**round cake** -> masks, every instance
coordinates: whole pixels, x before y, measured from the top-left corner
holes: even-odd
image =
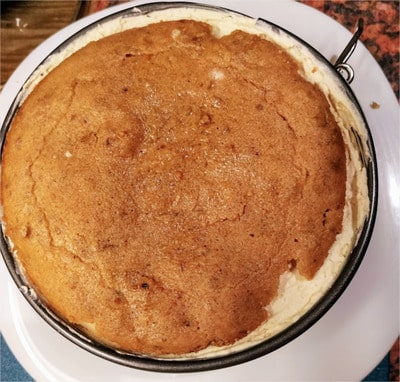
[[[349,164],[351,158],[343,127],[334,111],[333,103],[321,88],[307,79],[297,59],[281,46],[262,35],[238,29],[223,33],[211,22],[190,17],[159,21],[156,17],[145,25],[110,34],[84,45],[61,60],[31,90],[14,116],[3,150],[1,188],[4,228],[25,276],[45,305],[62,319],[97,341],[122,351],[159,357],[186,356],[211,347],[225,349],[268,324],[274,317],[273,305],[283,292],[285,278],[294,277],[294,287],[313,281],[338,239],[343,233],[349,194]],[[353,212],[350,239],[339,250],[339,269],[351,249],[360,225]],[[304,314],[304,304],[298,308],[295,301],[286,298],[283,310],[296,308],[293,318]],[[327,290],[337,274],[327,275],[323,286],[317,284],[313,290]],[[291,323],[285,321],[266,331],[270,335]],[[305,294],[304,299],[313,303],[317,300]]]

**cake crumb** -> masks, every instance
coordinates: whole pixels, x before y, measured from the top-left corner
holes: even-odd
[[[180,36],[181,32],[179,29],[173,29],[171,33],[171,37],[174,39],[176,39]]]
[[[224,79],[225,76],[224,72],[218,69],[213,69],[210,74],[211,74],[211,77],[215,80],[220,80]]]
[[[65,153],[65,157],[70,158],[72,157],[72,154],[68,149]]]
[[[380,108],[380,104],[374,101],[370,104],[370,107],[373,109],[378,109]]]

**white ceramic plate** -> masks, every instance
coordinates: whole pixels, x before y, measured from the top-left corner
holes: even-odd
[[[318,380],[361,380],[379,363],[399,334],[399,253],[400,211],[399,106],[392,90],[379,66],[363,45],[359,44],[349,62],[357,72],[352,87],[363,109],[371,129],[377,152],[379,176],[379,195],[377,221],[370,245],[361,267],[346,291],[330,311],[310,329],[291,343],[268,355],[242,365],[214,371],[188,374],[165,374],[141,371],[114,364],[97,357],[75,346],[51,328],[36,314],[17,289],[7,271],[4,262],[0,260],[0,295],[2,307],[0,313],[0,329],[7,343],[19,361],[35,380],[42,381],[165,381],[205,381]],[[325,15],[301,4],[292,1],[272,0],[203,0],[202,2],[233,9],[255,17],[261,17],[277,24],[298,35],[329,58],[340,53],[351,37],[347,30]],[[55,35],[33,52],[20,66],[3,89],[1,96],[0,121],[2,121],[19,88],[36,65],[63,40],[84,26],[104,16],[132,5],[124,4],[90,16],[75,23]],[[374,101],[380,105],[380,109],[371,109],[370,104]],[[145,1],[135,1],[135,6]]]

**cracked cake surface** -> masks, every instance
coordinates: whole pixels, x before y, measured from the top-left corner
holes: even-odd
[[[346,184],[346,155],[341,132],[321,91],[300,76],[298,65],[282,48],[257,36],[239,30],[218,39],[207,23],[182,20],[158,23],[118,33],[88,44],[58,65],[38,84],[17,112],[7,136],[3,154],[1,194],[5,227],[28,278],[46,304],[61,317],[100,341],[123,350],[155,355],[188,353],[214,345],[229,345],[252,331],[268,319],[267,305],[277,296],[280,274],[294,269],[307,279],[312,278],[324,261],[342,226]]]

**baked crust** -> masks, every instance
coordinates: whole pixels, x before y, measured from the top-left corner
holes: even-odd
[[[305,278],[312,278],[323,262],[342,227],[346,177],[345,149],[340,130],[321,91],[300,77],[297,63],[276,45],[256,36],[237,31],[219,39],[212,35],[210,26],[204,23],[183,20],[160,23],[119,33],[91,43],[65,60],[41,81],[18,110],[6,139],[2,165],[2,202],[7,235],[11,238],[28,278],[51,309],[101,342],[129,351],[156,355],[183,354],[214,345],[230,344],[255,329],[268,318],[266,307],[277,294],[280,274],[295,267]]]

